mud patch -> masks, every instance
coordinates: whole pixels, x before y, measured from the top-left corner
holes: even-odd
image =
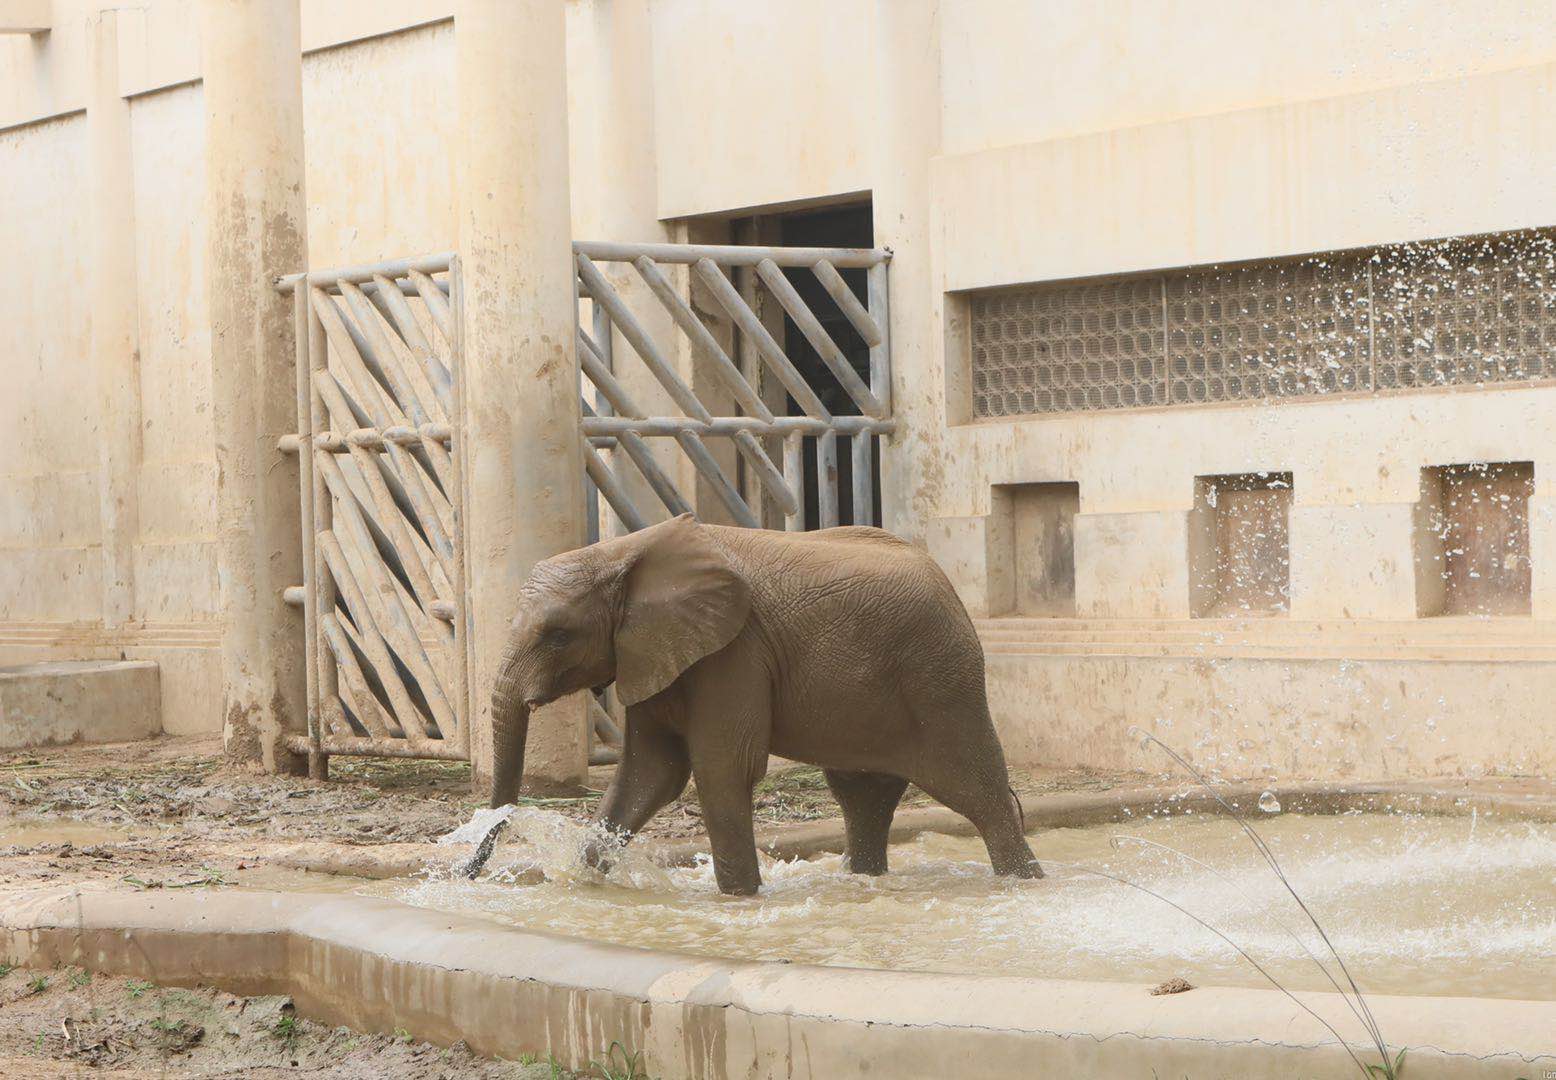
[[[73,968],[48,971],[0,968],[0,1075],[44,1080],[55,1077],[262,1078],[324,1076],[361,1080],[546,1080],[578,1076],[565,1070],[555,1072],[545,1063],[528,1064],[479,1058],[461,1044],[446,1048],[412,1040],[408,1035],[366,1034],[319,1024],[300,1016],[285,997],[242,997],[207,988],[170,989],[137,980],[95,975]]]

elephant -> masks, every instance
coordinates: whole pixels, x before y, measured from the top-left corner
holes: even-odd
[[[589,845],[590,863],[608,869],[611,843],[623,844],[695,777],[719,889],[727,894],[753,895],[761,884],[753,828],[753,792],[772,754],[821,767],[843,814],[846,868],[858,874],[885,874],[890,821],[909,782],[971,821],[981,835],[996,874],[1032,878],[1044,876],[1024,837],[1020,806],[1008,784],[1005,758],[987,707],[982,647],[970,618],[945,575],[926,553],[885,531],[861,526],[785,532],[709,525],[685,515],[538,562],[522,587],[493,692],[492,807],[514,803],[520,787],[530,712],[571,693],[611,684],[626,709],[623,752],[595,818],[612,842]]]

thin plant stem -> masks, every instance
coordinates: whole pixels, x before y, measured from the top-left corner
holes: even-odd
[[[1081,864],[1061,862],[1050,858],[1043,860],[1050,865],[1066,867],[1084,873],[1093,874],[1133,888],[1170,906],[1212,932],[1231,947],[1277,989],[1331,1033],[1357,1066],[1365,1078],[1371,1075],[1342,1034],[1327,1020],[1298,998],[1263,967],[1259,962],[1231,937],[1203,918],[1162,894],[1122,876]]]
[[[1334,958],[1356,997],[1359,1006],[1364,1016],[1364,1023],[1384,1063],[1385,1070],[1392,1077],[1387,1045],[1379,1027],[1357,983],[1323,927],[1289,881],[1272,852],[1261,836],[1202,773],[1170,746],[1154,735],[1136,728],[1143,739],[1159,746],[1178,764],[1198,780],[1218,803],[1238,824],[1315,929]]]
[[[1206,871],[1221,880],[1240,895],[1252,910],[1256,905],[1249,894],[1219,870],[1204,861],[1172,847],[1146,838],[1125,834],[1115,834],[1112,838],[1115,844],[1119,841],[1126,841],[1159,849]],[[1328,968],[1284,921],[1278,917],[1271,916],[1276,925],[1286,933],[1302,950],[1321,972],[1329,983],[1345,1002],[1355,1018],[1366,1028],[1366,1023],[1356,1006]]]

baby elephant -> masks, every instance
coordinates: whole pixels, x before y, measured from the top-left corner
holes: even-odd
[[[720,890],[751,895],[760,883],[752,820],[752,789],[765,772],[769,753],[821,766],[845,817],[847,866],[859,874],[885,873],[889,823],[909,781],[975,824],[998,874],[1037,878],[1043,874],[1028,846],[986,702],[983,653],[973,625],[946,578],[927,555],[881,530],[857,526],[793,534],[704,525],[685,515],[635,533],[540,562],[522,589],[493,703],[495,748],[492,806],[513,802],[519,790],[530,709],[576,691],[614,682],[627,711],[623,758],[596,817],[626,841],[695,776]]]

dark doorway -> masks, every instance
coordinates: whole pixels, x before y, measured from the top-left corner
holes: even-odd
[[[783,246],[862,248],[873,247],[873,208],[867,203],[782,215],[779,219],[779,241]],[[868,345],[808,269],[791,267],[785,274],[867,385],[870,378]],[[859,409],[793,321],[785,316],[783,342],[786,353],[829,411],[837,415],[861,415]],[[872,484],[873,505],[856,514],[853,504],[852,475],[852,439],[860,437],[871,438],[873,475],[879,478],[879,439],[874,436],[839,436],[837,440],[839,523],[876,524],[880,522],[880,483]],[[817,439],[805,438],[805,529],[819,528],[816,476]],[[841,270],[842,277],[861,302],[867,302],[866,271],[861,269]],[[786,397],[787,415],[803,415],[803,411],[792,397]]]

